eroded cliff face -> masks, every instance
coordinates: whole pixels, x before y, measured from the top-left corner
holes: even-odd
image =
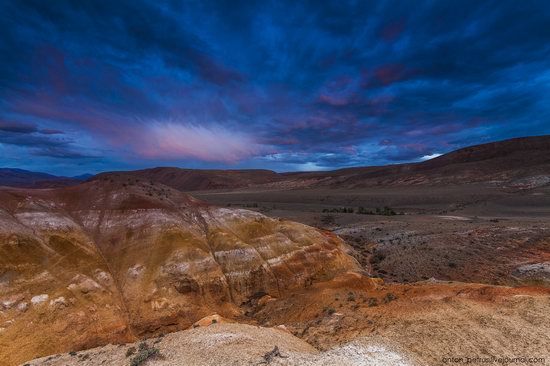
[[[216,312],[226,317],[237,318],[243,316],[242,304],[253,298],[267,294],[273,297],[284,296],[286,291],[307,287],[316,282],[328,280],[345,272],[359,270],[355,261],[346,254],[346,248],[340,239],[332,235],[298,223],[271,219],[252,211],[212,207],[165,186],[120,175],[68,188],[49,190],[28,190],[4,189],[0,191],[0,351],[6,366],[44,355],[90,347],[111,342],[129,341],[146,335],[186,328],[202,317]]]

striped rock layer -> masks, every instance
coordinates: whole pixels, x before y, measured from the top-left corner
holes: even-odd
[[[7,355],[5,365],[12,364],[44,355],[91,347],[110,342],[130,341],[138,337],[186,328],[202,317],[215,313],[230,318],[243,317],[243,307],[250,299],[265,295],[281,297],[288,291],[307,287],[316,282],[329,280],[345,272],[359,270],[342,241],[334,235],[294,222],[269,218],[259,213],[247,210],[212,207],[178,191],[150,181],[120,175],[96,180],[73,187],[43,190],[0,189],[0,352]]]

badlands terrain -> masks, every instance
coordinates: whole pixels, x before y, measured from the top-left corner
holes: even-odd
[[[383,167],[354,168],[331,172],[281,174],[262,170],[234,171],[201,171],[171,168],[101,174],[83,183],[45,189],[0,188],[0,365],[130,365],[143,355],[150,356],[143,365],[434,365],[470,363],[545,363],[550,362],[550,140],[549,136],[511,140],[466,148],[426,162]]]

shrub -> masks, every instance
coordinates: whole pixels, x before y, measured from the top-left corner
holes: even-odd
[[[348,295],[347,300],[350,301],[354,301],[356,300],[355,295],[353,292],[349,292]]]
[[[397,299],[397,297],[392,293],[387,293],[384,298],[384,303],[388,303],[392,301]]]
[[[357,209],[357,214],[366,215],[372,215],[376,214],[374,212],[370,210],[367,210],[362,206]]]
[[[152,357],[159,355],[159,350],[156,348],[146,348],[146,349],[139,350],[141,351],[130,361],[130,366],[138,366],[142,364],[147,360]],[[143,344],[148,345],[144,342],[139,345]]]
[[[321,222],[325,225],[331,225],[335,224],[335,220],[334,216],[330,215],[323,215],[321,218]]]
[[[378,304],[377,300],[378,299],[370,297],[372,298],[368,298],[367,303],[368,307],[374,307],[378,305]]]
[[[279,349],[278,346],[275,346],[273,350],[269,352],[266,353],[263,357],[264,361],[261,363],[270,364],[272,360],[273,361],[275,357],[283,358],[287,358],[289,356],[284,356],[281,354]]]
[[[77,354],[78,353],[74,351],[70,351],[69,354],[71,356],[76,356]]]
[[[349,208],[345,207],[341,207],[343,208],[329,208],[331,209],[326,208],[322,209],[322,212],[325,213],[353,213],[355,212],[354,208],[350,207]]]
[[[148,349],[148,344],[145,342],[141,342],[138,347],[139,350],[141,351],[147,349]]]
[[[334,308],[330,307],[325,307],[324,311],[329,315],[331,315],[335,313],[337,311]]]
[[[371,262],[372,261],[374,263],[378,263],[382,262],[385,258],[385,256],[384,254],[380,252],[376,252],[372,258]]]
[[[129,357],[136,353],[136,348],[134,347],[130,347],[126,352],[126,357]]]
[[[376,207],[375,212],[376,215],[392,216],[397,214],[395,211],[395,210],[390,207],[386,206],[385,205],[382,209],[378,207]]]
[[[391,216],[396,215],[396,212],[391,208],[387,206],[386,206],[383,208],[382,215],[389,216]]]

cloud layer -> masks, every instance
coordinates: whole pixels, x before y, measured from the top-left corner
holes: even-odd
[[[111,1],[75,2],[7,1],[0,3],[0,154],[0,165],[42,170],[63,174],[164,165],[200,167],[263,167],[279,170],[320,169],[414,161],[468,145],[512,137],[550,133],[550,5],[543,1],[375,1],[304,1],[242,1],[199,2]]]

